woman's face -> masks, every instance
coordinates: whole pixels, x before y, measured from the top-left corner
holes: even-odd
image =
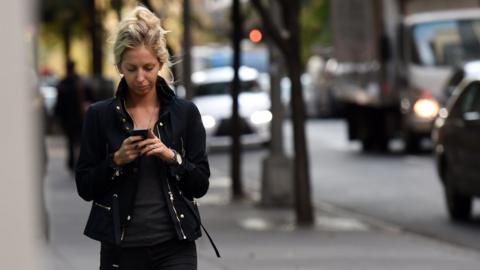
[[[119,67],[120,72],[122,73],[132,94],[135,95],[143,96],[151,91],[155,91],[156,82],[158,73],[162,66],[155,54],[144,46],[143,45],[138,47],[126,50],[123,54],[122,61]]]

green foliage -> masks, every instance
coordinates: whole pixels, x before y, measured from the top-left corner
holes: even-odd
[[[301,13],[301,28],[302,56],[303,64],[312,54],[312,50],[317,47],[324,46],[329,46],[331,43],[331,33],[328,21],[329,21],[329,0],[305,0],[303,3]]]
[[[44,30],[43,32],[47,37],[47,39],[53,39],[58,38],[59,40],[65,27],[70,27],[72,35],[81,35],[84,31],[85,33],[84,26],[88,21],[88,1],[86,0],[75,1],[67,0],[40,0],[39,7],[39,14],[41,26]]]

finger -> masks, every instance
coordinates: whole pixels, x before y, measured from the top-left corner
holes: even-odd
[[[156,149],[157,147],[157,145],[155,144],[149,144],[142,148],[141,153],[142,155],[146,154],[146,153]]]
[[[160,155],[162,151],[160,148],[152,148],[154,149],[150,149],[146,151],[145,152],[143,155],[148,156],[154,156],[152,155],[160,156]]]
[[[156,139],[147,139],[145,140],[144,140],[138,143],[138,148],[143,148],[144,146],[157,143],[159,141]]]
[[[139,156],[139,152],[137,151],[130,151],[126,153],[126,157],[129,162],[134,160],[135,159]]]
[[[126,139],[126,140],[128,144],[132,144],[139,141],[143,140],[143,137],[139,136],[131,136]]]
[[[154,134],[153,129],[149,129],[148,132],[148,138],[156,138],[158,137]]]
[[[138,144],[138,143],[133,142],[135,143],[125,145],[124,147],[125,151],[130,151],[139,149]]]
[[[163,144],[159,145],[157,143],[157,147],[153,149],[145,151],[145,154],[143,154],[149,156],[153,155],[157,156],[162,157],[162,156],[168,148],[164,145]]]

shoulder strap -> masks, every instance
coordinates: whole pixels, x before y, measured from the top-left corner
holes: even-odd
[[[193,215],[207,236],[215,252],[217,257],[220,258],[221,256],[212,238],[202,223],[200,218],[197,214],[194,208],[192,207],[191,202],[188,202],[186,198],[182,196],[182,198],[187,202],[186,203],[186,204],[191,211],[192,211]]]

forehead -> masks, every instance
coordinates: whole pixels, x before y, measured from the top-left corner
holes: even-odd
[[[158,63],[158,59],[156,55],[154,54],[152,50],[148,49],[144,46],[140,46],[138,47],[132,48],[125,50],[125,51],[122,57],[122,63],[126,64],[135,65],[141,65],[154,63]]]

